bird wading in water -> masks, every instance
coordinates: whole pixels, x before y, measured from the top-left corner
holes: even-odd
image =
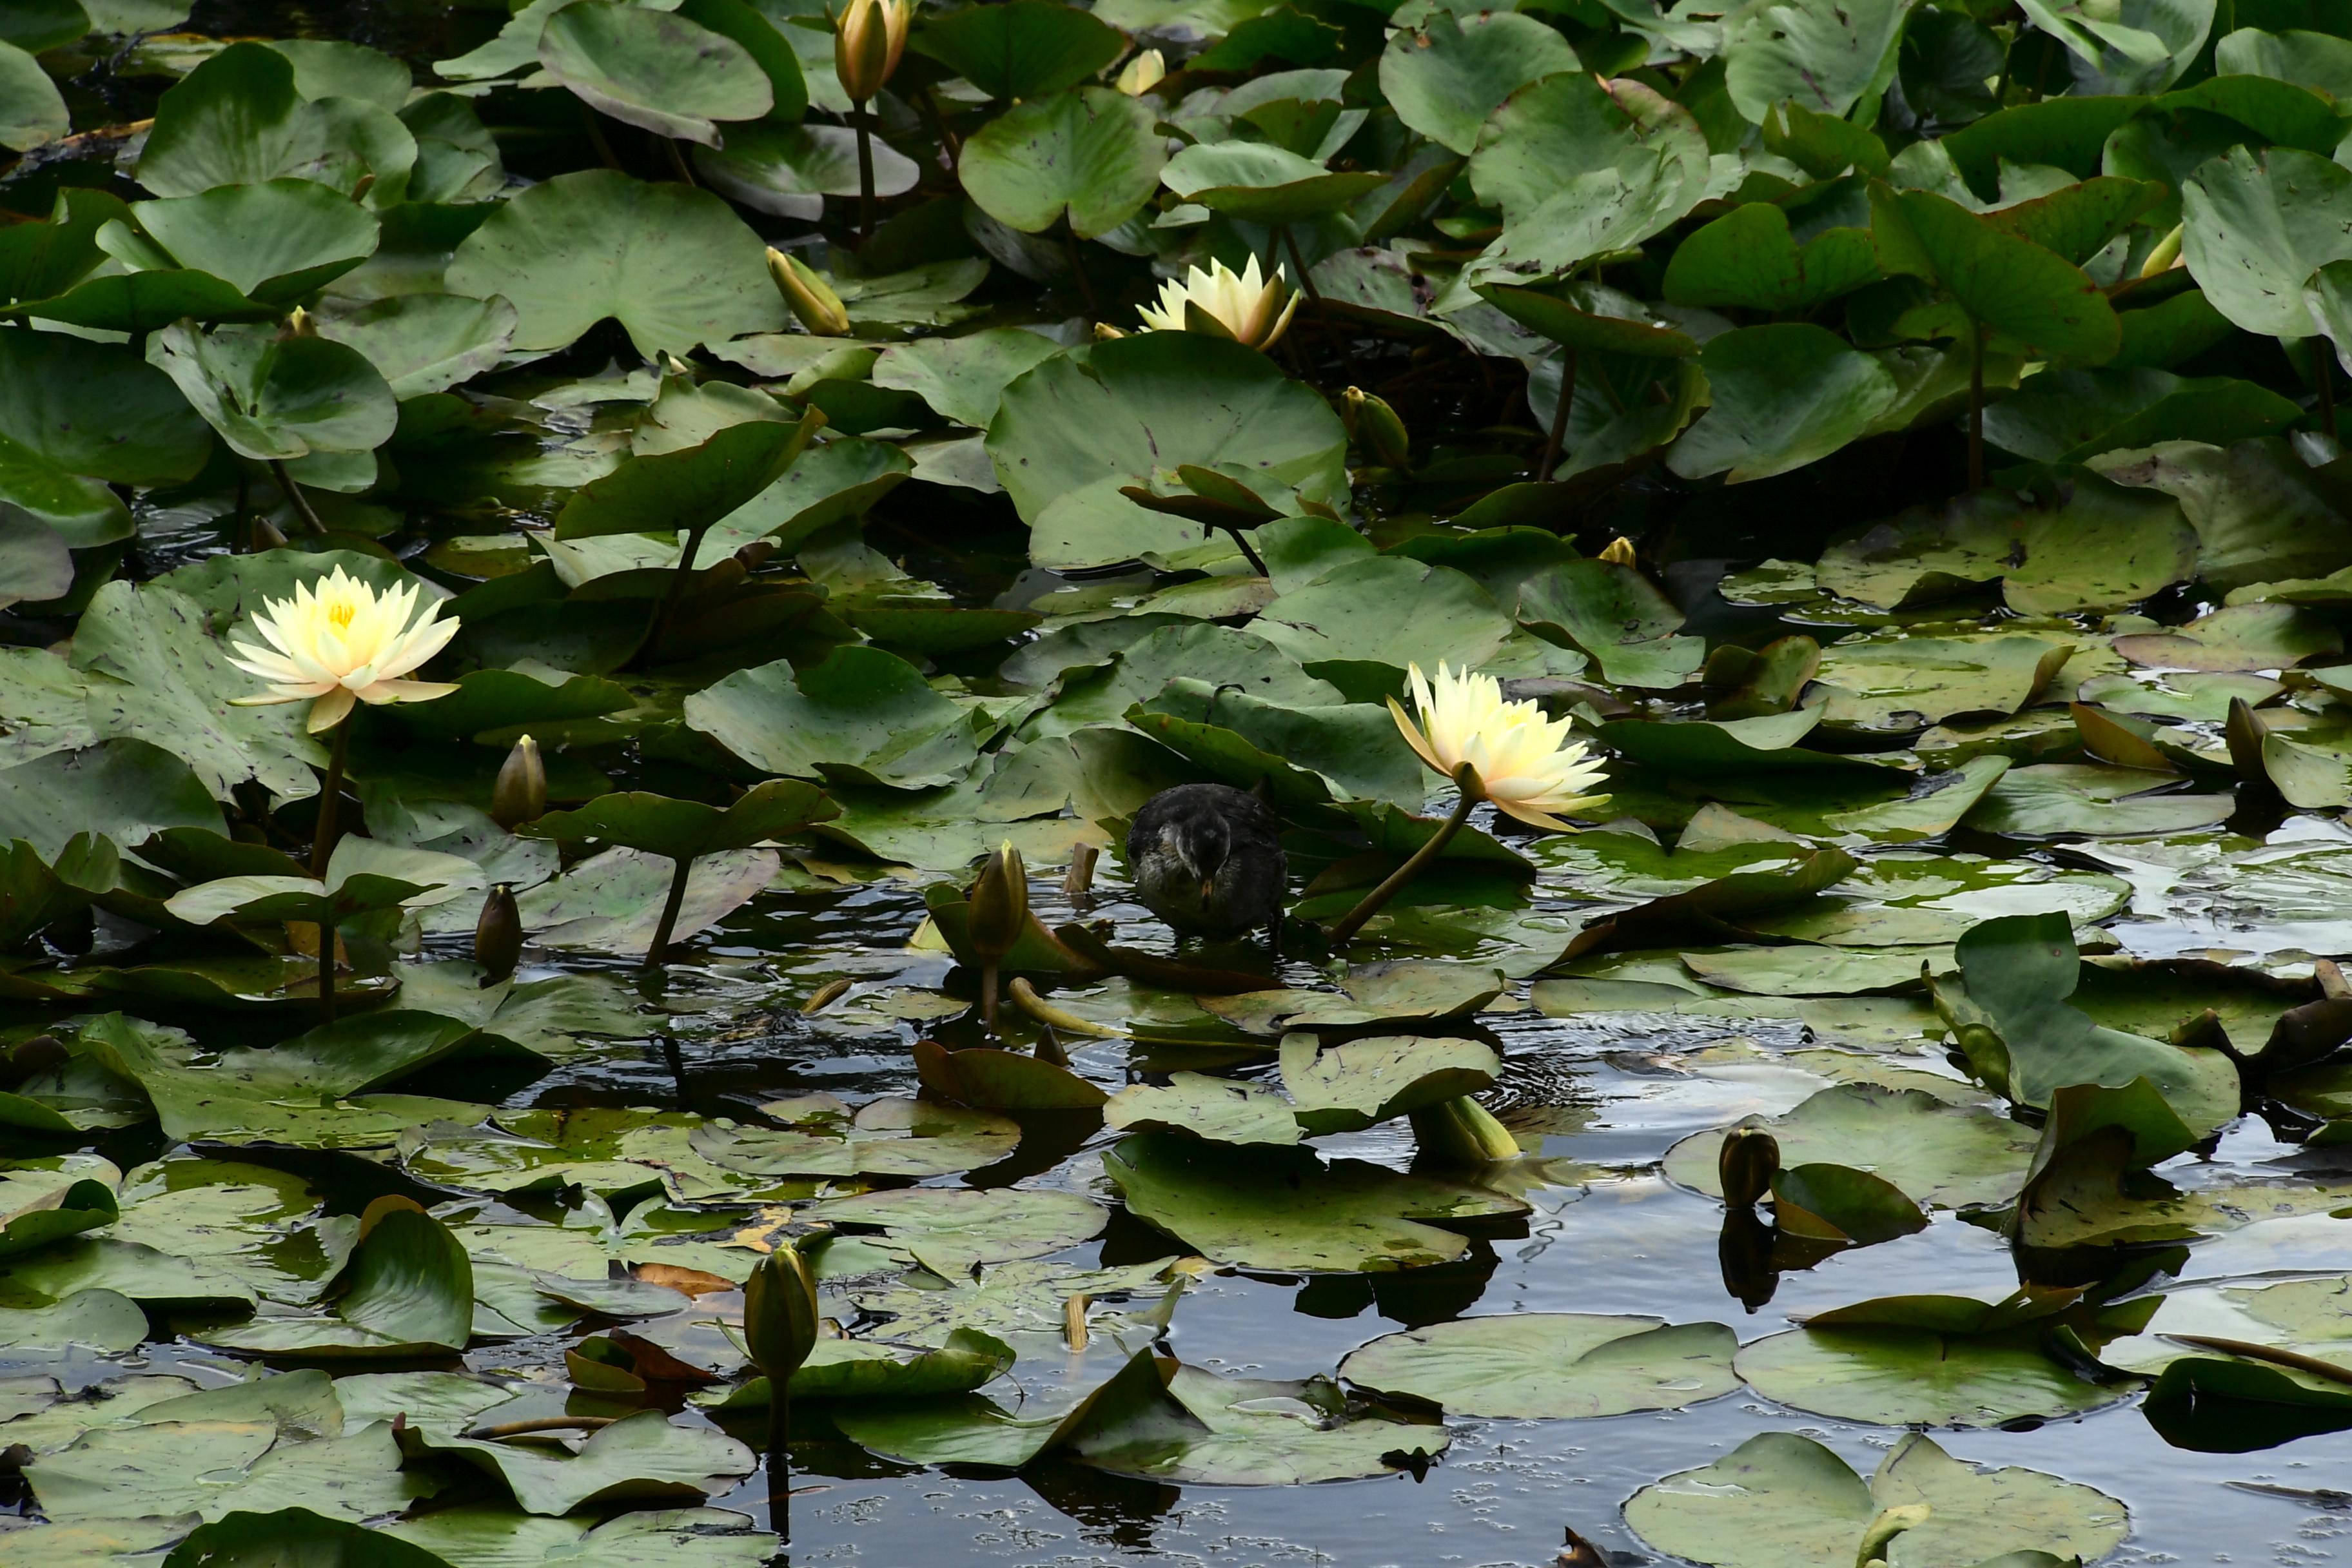
[[[1259,795],[1223,784],[1194,784],[1172,787],[1153,796],[1138,811],[1127,839],[1127,858],[1138,894],[1144,904],[1179,933],[1230,939],[1265,926],[1278,955],[1287,870],[1275,812]]]

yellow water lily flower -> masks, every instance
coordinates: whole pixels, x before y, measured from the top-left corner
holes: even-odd
[[[1162,285],[1158,308],[1139,307],[1138,311],[1147,328],[1158,331],[1187,331],[1231,339],[1263,351],[1282,338],[1298,302],[1283,268],[1277,266],[1271,279],[1263,278],[1255,255],[1238,275],[1218,259],[1208,271],[1193,266],[1181,281],[1171,280]]]
[[[1442,660],[1433,684],[1414,664],[1408,672],[1419,720],[1417,723],[1392,697],[1388,703],[1403,737],[1428,766],[1451,779],[1465,762],[1475,770],[1477,788],[1503,812],[1531,826],[1568,828],[1564,816],[1607,805],[1608,795],[1589,793],[1601,779],[1603,771],[1584,742],[1570,739],[1570,721],[1548,720],[1535,701],[1504,701],[1497,679],[1465,669],[1455,673]]]
[[[1120,93],[1132,97],[1139,96],[1155,87],[1167,74],[1163,52],[1156,47],[1143,50],[1129,60],[1116,79],[1115,86]]]
[[[897,70],[906,47],[914,9],[912,0],[851,0],[835,25],[835,56],[836,75],[851,102],[863,105],[879,93]]]
[[[311,734],[326,731],[342,721],[359,700],[374,704],[432,700],[457,689],[456,685],[404,679],[445,647],[460,625],[455,617],[441,621],[437,600],[417,613],[421,593],[409,584],[383,594],[337,566],[330,574],[296,587],[292,599],[268,600],[254,624],[272,647],[265,648],[239,640],[230,663],[270,684],[263,694],[232,700],[238,705],[261,705],[312,700],[307,728]]]

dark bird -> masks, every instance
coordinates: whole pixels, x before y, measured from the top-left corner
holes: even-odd
[[[1234,938],[1260,927],[1270,927],[1277,947],[1288,869],[1275,813],[1259,795],[1220,784],[1190,784],[1156,794],[1138,811],[1127,840],[1127,859],[1138,894],[1144,904],[1181,934]]]

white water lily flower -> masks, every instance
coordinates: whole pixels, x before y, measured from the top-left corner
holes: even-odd
[[[330,574],[297,587],[291,600],[269,600],[254,622],[272,648],[236,640],[231,663],[270,684],[267,693],[232,700],[237,705],[260,705],[313,700],[306,728],[312,733],[326,731],[342,721],[359,700],[373,704],[432,700],[457,689],[456,685],[403,679],[444,648],[459,626],[457,619],[438,620],[439,603],[427,604],[418,616],[419,588],[410,584],[381,595],[338,566]]]
[[[1138,311],[1147,328],[1158,331],[1188,331],[1228,338],[1261,350],[1272,347],[1286,329],[1297,302],[1283,268],[1277,267],[1271,279],[1263,278],[1255,255],[1238,275],[1219,260],[1208,270],[1192,267],[1183,280],[1163,283],[1158,308],[1139,307]]]
[[[1441,660],[1433,685],[1415,664],[1410,668],[1411,689],[1421,719],[1418,724],[1392,697],[1388,703],[1405,740],[1430,768],[1451,778],[1465,762],[1475,770],[1477,788],[1503,812],[1531,826],[1568,828],[1564,815],[1606,805],[1609,795],[1588,792],[1601,780],[1603,771],[1584,742],[1570,740],[1570,721],[1548,720],[1535,701],[1504,701],[1497,679],[1466,670],[1454,672]]]

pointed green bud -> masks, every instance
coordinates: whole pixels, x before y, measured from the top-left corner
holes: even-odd
[[[969,942],[984,963],[994,966],[1012,952],[1026,926],[1028,918],[1028,893],[1025,866],[1018,850],[1006,841],[984,864],[970,893],[968,924]]]
[[[486,896],[477,926],[474,942],[475,961],[485,972],[487,981],[501,981],[511,975],[519,960],[523,941],[523,926],[510,885],[501,883],[493,887]]]
[[[547,807],[547,781],[544,764],[537,742],[528,734],[519,739],[503,763],[494,785],[490,814],[497,824],[510,830],[544,815]]]
[[[795,1245],[783,1240],[753,1268],[744,1287],[744,1333],[751,1359],[772,1383],[772,1398],[783,1396],[793,1374],[807,1359],[818,1336],[819,1315],[814,1279]]]
[[[1381,465],[1402,472],[1410,472],[1410,439],[1407,430],[1391,406],[1380,397],[1350,385],[1341,394],[1342,419],[1360,448]]]
[[[1750,1210],[1770,1189],[1770,1184],[1781,1166],[1778,1141],[1769,1133],[1758,1127],[1734,1127],[1726,1133],[1718,1155],[1718,1173],[1726,1205],[1735,1210]]]
[[[841,337],[849,334],[851,325],[843,301],[823,277],[796,258],[771,247],[765,254],[769,273],[795,317],[814,336]]]

